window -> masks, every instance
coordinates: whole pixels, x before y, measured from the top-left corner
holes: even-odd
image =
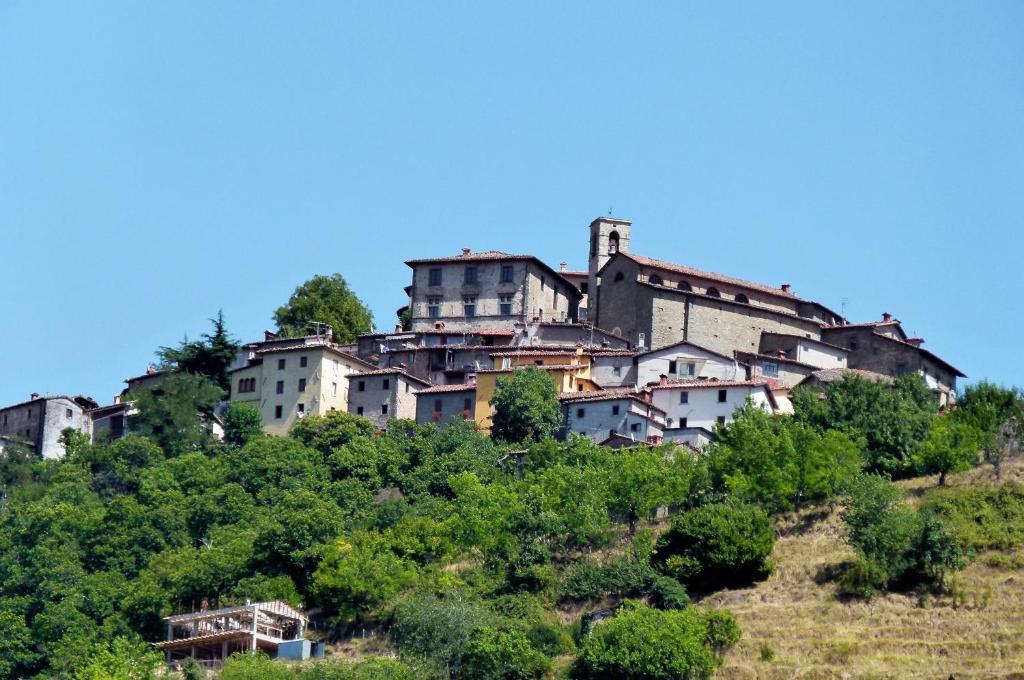
[[[631,432],[639,432],[641,424],[639,422],[635,422],[630,425],[630,428]]]
[[[382,404],[380,408],[381,415],[387,415],[388,413],[388,404]]]
[[[687,281],[682,280],[677,283],[677,288],[681,290],[689,291],[693,290],[691,286]]]
[[[440,286],[442,283],[442,270],[439,268],[433,268],[429,270],[429,286]]]
[[[304,403],[298,403],[297,406],[297,413],[301,414],[305,413],[305,408]]]
[[[308,357],[304,356],[301,356],[299,360],[300,364],[299,363],[300,367],[307,367],[308,363]]]
[[[465,398],[463,404],[463,410],[468,413],[472,408],[472,399],[468,398]]]
[[[725,403],[727,400],[727,390],[718,390],[718,402],[721,403]]]
[[[475,284],[478,282],[477,275],[477,267],[466,267],[464,273],[464,284]]]
[[[508,316],[512,314],[512,295],[503,295],[499,297],[500,305],[500,314],[504,316]]]
[[[735,300],[736,302],[745,303],[749,303],[749,299],[748,298],[745,294],[741,293],[740,293],[735,296]]]
[[[474,317],[476,313],[476,296],[463,296],[464,316],[469,317]]]
[[[238,382],[237,393],[241,393],[246,391],[245,387],[246,383],[246,379],[239,379]]]
[[[284,370],[286,365],[286,359],[282,358],[278,360],[278,370]]]
[[[541,283],[541,290],[544,291],[546,287],[546,278],[542,276],[540,281]]]
[[[282,418],[283,411],[283,407],[281,405],[277,405],[276,407],[275,405],[275,418],[278,419]]]
[[[680,393],[680,399],[679,403],[682,404],[688,404],[689,402],[689,393],[685,391],[681,392]]]
[[[687,427],[687,417],[683,417],[679,419],[679,428],[684,429]]]
[[[688,362],[683,365],[683,375],[689,377],[693,377],[695,374],[696,363],[692,362]]]
[[[656,285],[663,285],[663,280],[660,276],[656,274],[649,275],[649,283]]]
[[[442,410],[442,400],[440,399],[435,399],[434,402],[433,411],[436,412],[441,412]]]
[[[364,407],[360,406],[358,406],[356,410],[357,415],[361,415],[360,416],[364,414]]]
[[[856,351],[858,348],[858,344],[856,340],[851,339],[849,343],[849,349],[852,351]]]
[[[298,392],[304,392],[306,388],[306,384],[307,382],[305,378],[300,378],[298,381]]]
[[[428,316],[431,318],[438,318],[440,315],[440,310],[441,298],[436,296],[432,296],[427,298],[428,312]]]
[[[720,293],[717,288],[713,287],[707,287],[706,294],[708,296],[717,298],[721,297]]]
[[[284,392],[284,381],[277,381],[276,386],[276,394],[283,394]]]
[[[385,390],[389,390],[390,388],[390,379],[388,378],[384,378],[382,382],[382,389]]]
[[[585,408],[578,408],[576,412],[576,417],[579,418],[584,418],[585,416]]]
[[[337,396],[338,389],[338,385],[337,382],[332,382],[332,396]]]
[[[720,425],[725,425],[726,421],[726,417],[724,416],[718,416],[717,419],[717,423]]]
[[[579,288],[580,292],[585,295],[589,294],[588,293],[588,282],[581,282]]]
[[[535,360],[534,363],[535,365],[540,366],[544,365],[544,361],[542,360]]]
[[[612,406],[612,415],[615,416],[619,415],[620,411],[620,406],[616,404]]]
[[[501,275],[500,279],[501,283],[511,283],[513,280],[513,269],[512,265],[502,265],[501,270]]]
[[[72,409],[66,409],[66,418],[70,419],[73,415],[73,413]]]
[[[779,372],[779,367],[777,363],[771,362],[762,362],[762,374],[767,377],[778,378]]]
[[[359,380],[357,384],[357,391],[362,392],[366,391],[365,390],[365,381],[363,380]]]
[[[617,377],[621,377],[621,366],[616,366],[612,367],[612,374]]]
[[[614,278],[614,282],[620,282],[624,280],[624,276],[623,272],[620,271],[615,274]]]
[[[677,373],[677,360],[670,360],[668,363],[668,374],[673,375]]]
[[[503,357],[501,363],[501,368],[504,369],[510,369],[511,367],[511,358],[509,357]]]

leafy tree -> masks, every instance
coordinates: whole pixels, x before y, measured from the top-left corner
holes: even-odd
[[[502,630],[484,626],[473,631],[463,654],[459,677],[468,680],[525,680],[541,678],[551,666],[550,660],[533,646],[525,634],[517,630]]]
[[[1022,394],[1016,387],[1003,387],[984,380],[966,388],[963,395],[959,400],[953,416],[958,420],[969,423],[979,430],[987,438],[994,436],[1001,424],[1011,417],[1020,417],[1024,412],[1021,404]]]
[[[892,385],[868,380],[853,373],[831,384],[826,390],[824,403],[811,390],[799,389],[794,391],[794,407],[796,420],[810,425],[823,432],[828,429],[841,430],[863,445],[866,470],[891,476],[906,476],[913,472],[912,455],[917,446],[926,436],[937,407],[937,399],[919,375],[908,373],[896,379]]]
[[[130,420],[130,430],[141,436],[150,437],[170,456],[180,455],[186,452],[199,450],[209,445],[211,438],[208,425],[212,416],[214,406],[220,401],[224,394],[223,390],[206,377],[188,373],[177,373],[165,377],[155,386],[134,391],[127,396],[138,412]]]
[[[550,375],[538,367],[531,366],[525,369],[513,371],[512,375],[498,379],[494,396],[490,403],[493,407],[492,434],[497,439],[513,443],[538,441],[554,435],[561,422],[561,410],[556,386]]]
[[[768,558],[774,546],[775,531],[766,513],[755,505],[711,504],[682,513],[673,520],[672,527],[659,541],[655,559],[662,570],[683,581],[702,589],[712,589],[722,586],[744,585],[766,576],[770,569]]]
[[[293,673],[286,665],[271,659],[261,651],[253,653],[234,653],[226,660],[222,669],[218,675],[218,680],[293,680]]]
[[[298,674],[298,680],[422,680],[433,676],[432,669],[423,668],[418,664],[413,666],[396,659],[370,658],[357,663],[337,659],[317,661]]]
[[[297,287],[287,303],[275,311],[274,318],[282,338],[309,335],[315,323],[328,324],[333,332],[333,341],[341,343],[353,343],[360,334],[368,332],[372,329],[372,314],[362,302],[349,288],[344,278],[339,273],[331,276],[318,275]]]
[[[985,444],[982,454],[985,461],[993,466],[997,481],[1002,481],[1002,465],[1005,460],[1020,455],[1021,437],[1021,421],[1016,417],[1009,417],[1000,427],[990,442]]]
[[[227,444],[234,446],[242,446],[252,439],[262,434],[262,423],[260,409],[253,404],[244,402],[232,402],[223,415],[224,439]]]
[[[342,411],[331,411],[321,416],[308,416],[297,421],[291,431],[290,436],[328,456],[339,448],[358,436],[369,437],[374,436],[375,430],[370,420]]]
[[[161,347],[156,354],[161,362],[162,367],[206,377],[218,385],[224,391],[230,390],[230,377],[228,372],[235,360],[240,348],[239,344],[227,331],[222,311],[218,311],[217,317],[209,320],[213,325],[213,333],[203,333],[200,340],[196,341],[183,340],[178,347]]]
[[[944,487],[947,474],[968,470],[976,462],[983,435],[977,428],[968,422],[963,422],[951,417],[937,417],[927,437],[914,453],[914,461],[918,469],[925,474],[939,474],[938,485]]]
[[[141,640],[118,637],[111,642],[109,646],[101,644],[74,676],[75,680],[150,680],[158,677],[157,669],[163,665],[162,655],[155,648]]]
[[[32,647],[32,636],[23,616],[16,612],[7,610],[0,603],[0,680],[12,680],[30,675],[29,670],[33,666],[38,658]]]
[[[633,603],[626,603],[614,618],[597,626],[583,642],[573,670],[573,677],[582,679],[607,680],[614,678],[630,678],[636,680],[677,680],[681,678],[697,680],[710,678],[721,661],[720,652],[738,639],[738,627],[725,625],[732,618],[725,614],[704,614],[692,607],[681,610],[660,611]]]
[[[442,596],[430,594],[418,594],[401,601],[395,606],[392,631],[399,648],[404,653],[431,659],[441,667],[457,671],[473,631],[483,626],[497,625],[498,617],[480,602],[468,598],[458,591]]]

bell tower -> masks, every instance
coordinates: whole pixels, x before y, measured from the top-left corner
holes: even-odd
[[[597,273],[613,255],[619,252],[629,252],[629,244],[631,232],[631,220],[605,216],[593,220],[589,226],[590,235],[589,252],[588,301],[588,319],[592,324],[598,321],[599,281]]]

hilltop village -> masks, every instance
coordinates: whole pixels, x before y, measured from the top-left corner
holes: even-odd
[[[559,389],[563,416],[560,437],[578,433],[606,446],[623,447],[677,442],[700,450],[747,400],[768,412],[789,413],[791,390],[798,386],[820,387],[853,372],[872,380],[887,381],[906,373],[919,373],[944,409],[956,400],[956,380],[965,374],[924,346],[924,338],[907,336],[899,320],[886,312],[874,321],[852,322],[819,302],[798,296],[787,282],[769,286],[640,255],[631,251],[631,221],[601,216],[589,225],[588,270],[570,270],[563,261],[557,269],[531,255],[464,249],[456,255],[407,260],[411,273],[407,305],[398,311],[405,322],[392,332],[365,334],[354,344],[334,343],[330,329],[303,337],[279,337],[268,331],[263,339],[245,344],[232,370],[229,402],[249,402],[259,407],[265,432],[284,436],[300,418],[339,410],[362,416],[383,430],[394,417],[441,425],[454,419],[473,420],[482,432],[489,432],[496,379],[522,368],[535,365],[549,374]],[[73,427],[96,441],[122,436],[129,428],[131,404],[123,397],[106,406],[84,396],[32,394],[30,400],[0,409],[0,445],[13,440],[28,444],[41,458],[62,457],[61,431]],[[124,394],[157,384],[165,374],[154,369],[128,380]]]

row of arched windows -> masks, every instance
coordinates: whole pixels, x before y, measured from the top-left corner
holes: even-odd
[[[648,279],[649,283],[656,285],[665,285],[664,281],[660,275],[656,274],[651,274]],[[706,289],[705,294],[710,297],[721,298],[722,296],[719,290],[715,287],[711,286]],[[675,285],[679,290],[692,291],[691,285],[687,281],[681,280]],[[749,303],[749,299],[744,293],[739,293],[734,296],[734,300],[741,303]],[[620,271],[615,278],[616,282],[622,280],[623,276]]]

